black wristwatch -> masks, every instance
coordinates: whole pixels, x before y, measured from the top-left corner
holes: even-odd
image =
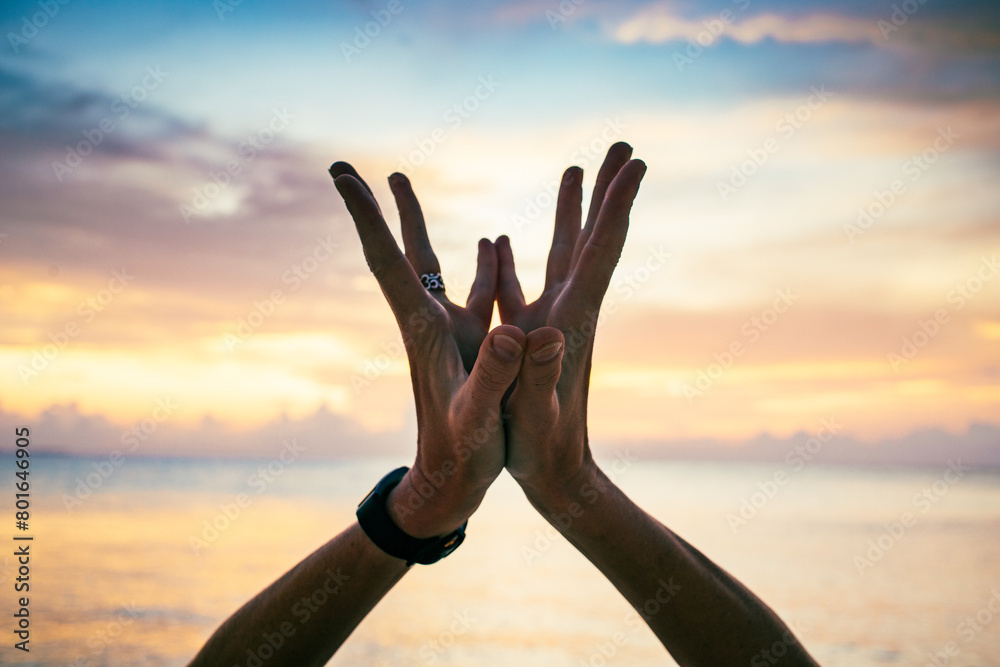
[[[452,553],[464,540],[467,521],[452,533],[441,537],[415,538],[405,533],[393,522],[388,513],[386,504],[389,493],[402,480],[409,468],[404,466],[394,470],[381,479],[359,504],[356,514],[360,527],[378,548],[391,556],[405,560],[408,567],[414,563],[432,564]]]

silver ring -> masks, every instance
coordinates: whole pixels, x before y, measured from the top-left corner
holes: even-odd
[[[420,275],[421,284],[429,291],[445,291],[445,286],[440,273],[428,273]]]

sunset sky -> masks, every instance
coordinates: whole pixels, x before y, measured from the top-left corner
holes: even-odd
[[[197,2],[5,2],[0,13],[0,420],[46,427],[37,437],[52,449],[98,455],[123,446],[129,429],[141,428],[144,454],[232,455],[275,450],[284,434],[323,427],[312,454],[357,454],[359,449],[410,451],[415,428],[408,368],[391,313],[364,262],[360,242],[326,169],[335,160],[351,161],[372,186],[395,233],[399,227],[385,178],[395,170],[408,174],[420,199],[452,299],[464,301],[474,271],[476,240],[509,234],[527,297],[539,293],[552,227],[555,183],[567,165],[585,169],[585,197],[609,143],[627,140],[648,167],[599,329],[590,396],[590,429],[594,442],[638,442],[648,451],[668,452],[673,440],[708,438],[737,444],[762,434],[813,433],[832,417],[848,435],[873,444],[932,428],[962,434],[971,424],[1000,424],[1000,15],[990,2],[619,2],[584,0],[459,3]]]

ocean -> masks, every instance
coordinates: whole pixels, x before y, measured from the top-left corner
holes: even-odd
[[[116,465],[107,460],[35,455],[31,465],[31,514],[28,532],[14,530],[14,466],[1,496],[11,525],[0,574],[5,623],[0,663],[25,665],[184,665],[228,614],[351,522],[356,503],[387,470],[409,461],[381,459],[337,462],[128,459]],[[853,667],[895,665],[1000,666],[1000,471],[966,470],[959,460],[924,469],[835,467],[809,464],[797,470],[784,465],[639,460],[621,453],[605,466],[635,501],[746,584],[787,622],[821,665]],[[330,665],[579,667],[674,665],[650,631],[626,622],[630,607],[604,578],[533,511],[514,482],[504,472],[469,523],[467,542],[453,555],[433,566],[415,566],[364,621],[331,661]],[[14,535],[30,535],[30,653],[14,649],[17,577]]]

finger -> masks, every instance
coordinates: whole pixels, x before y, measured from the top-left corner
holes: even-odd
[[[630,159],[632,152],[632,147],[624,142],[618,142],[610,147],[603,163],[598,173],[590,202],[587,219],[583,229],[578,237],[573,257],[573,266],[575,266],[596,222],[608,188],[624,164]]]
[[[545,286],[546,291],[552,286],[565,280],[571,268],[571,263],[577,238],[580,232],[581,216],[582,184],[583,171],[578,167],[570,167],[564,173],[559,191],[552,245],[549,253],[546,271]]]
[[[498,264],[497,301],[501,321],[506,322],[511,320],[525,305],[524,295],[515,272],[514,261],[508,236],[499,236],[495,244]]]
[[[418,201],[406,176],[400,173],[394,173],[389,178],[390,188],[394,196],[399,213],[405,254],[418,275],[428,273],[440,273],[440,265],[429,240],[423,215]]]
[[[466,305],[466,309],[470,311],[487,328],[492,317],[494,300],[496,296],[498,263],[495,245],[486,238],[479,240],[478,253],[477,272],[472,285]]]
[[[490,410],[497,409],[503,396],[520,371],[526,337],[520,329],[511,325],[501,325],[488,333],[482,344],[474,366],[468,378],[459,391],[456,400],[456,405],[463,418],[471,418],[480,413],[484,415]]]
[[[563,333],[558,329],[551,327],[543,327],[530,332],[527,336],[524,356],[515,389],[508,405],[511,412],[518,415],[523,424],[545,423],[552,419],[556,403],[555,390],[561,374],[565,341]]]
[[[573,271],[567,293],[568,302],[580,306],[582,312],[596,313],[603,299],[622,251],[628,230],[630,211],[647,167],[641,160],[630,160],[620,171],[608,189],[592,233],[581,253],[579,261]]]
[[[402,253],[378,210],[377,204],[363,183],[350,174],[344,174],[335,178],[335,185],[343,198],[353,219],[360,238],[367,263],[380,286],[398,322],[402,325],[411,313],[417,312],[428,296],[410,264]]]
[[[544,447],[551,441],[549,436],[560,419],[560,405],[557,387],[562,371],[565,345],[563,333],[553,327],[542,327],[531,332],[527,337],[525,355],[512,395],[506,405],[506,410],[512,417],[512,428],[518,433],[517,438],[533,444],[534,457],[544,456]]]
[[[374,201],[374,195],[372,190],[356,171],[353,166],[346,162],[340,161],[336,161],[328,170],[335,182],[339,176],[346,174],[352,176],[362,184]],[[378,208],[377,201],[375,206]],[[379,207],[380,215],[381,212]]]

